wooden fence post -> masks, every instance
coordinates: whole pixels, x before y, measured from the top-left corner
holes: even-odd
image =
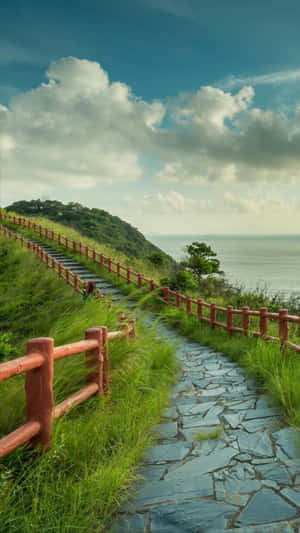
[[[42,236],[42,227],[43,226],[39,225],[39,234],[41,238]]]
[[[197,301],[197,313],[198,317],[202,317],[202,307],[203,301],[200,297]]]
[[[29,371],[26,374],[25,386],[26,396],[26,416],[27,422],[36,421],[40,423],[41,427],[40,432],[34,437],[30,441],[33,446],[41,445],[43,451],[49,450],[51,446],[51,431],[52,413],[54,405],[53,388],[53,372],[54,350],[54,340],[51,338],[36,338],[27,342],[27,355],[34,353],[40,353],[44,358],[44,362],[42,366]]]
[[[261,307],[259,313],[260,311],[260,315],[259,322],[260,332],[261,338],[263,338],[267,335],[268,331],[268,319],[266,315],[267,315],[268,309],[265,307]]]
[[[83,253],[83,247],[82,242],[79,242],[79,252],[81,256]]]
[[[88,260],[89,257],[89,247],[87,246],[85,246],[85,255]]]
[[[102,328],[101,326],[102,331],[103,347],[103,355],[104,359],[103,366],[103,381],[104,393],[109,396],[109,392],[110,370],[109,357],[108,336],[108,331],[107,327],[103,326]]]
[[[101,252],[100,257],[100,263],[101,267],[104,267],[104,256]]]
[[[55,233],[53,229],[51,232],[51,240],[54,241],[55,239]]]
[[[191,312],[191,302],[192,298],[189,296],[187,296],[186,301],[186,311],[189,315]]]
[[[216,313],[216,303],[211,303],[210,310],[210,326],[212,330],[215,329]]]
[[[281,347],[281,351],[284,352],[285,348],[285,342],[288,341],[289,333],[288,313],[288,309],[280,309],[279,312],[279,334]]]
[[[74,279],[74,288],[77,289],[78,289],[79,283],[79,275],[77,274],[75,274]]]
[[[48,239],[48,229],[46,226],[45,231],[45,238]]]
[[[70,282],[70,269],[66,269],[66,280],[69,285]]]
[[[73,252],[76,253],[77,253],[77,244],[75,240],[73,240]]]
[[[93,254],[92,258],[94,263],[96,262],[96,251],[97,250],[93,249],[92,254]]]
[[[170,291],[169,287],[164,287],[163,290],[163,297],[166,303],[169,304],[170,300]]]
[[[46,267],[49,268],[49,260],[50,256],[47,252],[46,254]]]
[[[108,271],[111,272],[112,272],[112,259],[110,258],[108,258]]]
[[[58,269],[59,277],[62,277],[62,265],[59,261]]]
[[[249,308],[248,306],[244,306],[242,309],[242,327],[244,331],[244,335],[247,336],[249,332],[249,327],[250,319],[249,312]]]
[[[140,273],[138,273],[138,287],[141,288],[142,286],[142,274]]]
[[[131,272],[130,267],[127,267],[127,283],[130,284],[131,282]]]
[[[181,305],[181,295],[180,291],[177,291],[176,294],[176,305],[179,309]]]
[[[136,338],[136,318],[133,318],[129,320],[129,323],[132,324],[132,330],[129,335],[134,339]]]
[[[68,249],[69,247],[69,238],[67,237],[65,237],[65,248]]]
[[[58,244],[61,245],[61,235],[59,232],[58,237]]]
[[[227,331],[229,336],[232,336],[233,318],[233,306],[229,305],[227,307]]]
[[[97,327],[95,328],[91,328],[85,331],[85,340],[97,340],[98,344],[98,347],[90,351],[86,352],[86,360],[87,372],[86,381],[89,383],[96,383],[98,386],[98,395],[103,395],[104,391],[103,376],[103,365],[104,361],[103,350],[103,331],[101,327]]]
[[[150,280],[150,290],[151,292],[154,291],[154,280]]]

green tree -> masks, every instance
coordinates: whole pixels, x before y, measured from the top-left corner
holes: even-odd
[[[179,291],[195,290],[197,287],[197,283],[194,277],[193,273],[187,270],[180,270],[172,275],[171,277],[165,277],[159,280],[162,286],[168,286],[172,290],[181,290]]]
[[[195,241],[191,244],[186,246],[186,250],[188,254],[188,259],[183,262],[184,266],[190,270],[194,275],[198,282],[200,284],[203,275],[217,273],[223,273],[220,269],[220,261],[216,257],[217,254],[211,249],[211,247],[202,242]]]
[[[147,259],[154,265],[158,267],[163,266],[166,264],[166,259],[165,255],[161,252],[153,252],[153,253],[147,256],[146,259]]]

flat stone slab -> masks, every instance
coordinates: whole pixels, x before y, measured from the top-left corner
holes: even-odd
[[[281,492],[287,499],[295,505],[300,508],[300,492],[293,490],[290,488],[286,488],[281,491]]]
[[[205,460],[201,457],[197,457],[182,464],[175,467],[172,471],[167,474],[166,479],[189,479],[187,478],[197,472],[197,475],[212,472],[217,469],[226,467],[229,463],[232,457],[237,454],[237,450],[234,448],[229,447],[219,450],[211,455],[207,456]]]
[[[242,425],[247,432],[254,433],[261,430],[262,429],[271,428],[278,429],[282,424],[282,420],[278,417],[270,417],[266,418],[262,418],[254,419],[242,422]]]
[[[280,483],[290,484],[291,480],[287,470],[284,466],[278,463],[277,464],[273,464],[261,465],[256,466],[256,471],[260,474],[263,479],[272,480],[273,480]]]
[[[224,422],[229,424],[231,428],[236,428],[239,426],[245,415],[244,412],[238,412],[233,414],[223,413],[223,414],[221,418],[225,421]]]
[[[279,410],[275,408],[273,408],[267,407],[269,408],[265,408],[249,409],[246,414],[245,419],[245,420],[249,420],[253,419],[262,418],[273,416],[279,414]]]
[[[236,511],[236,507],[217,502],[198,499],[191,501],[187,501],[158,506],[153,509],[151,513],[151,533],[204,533],[215,530],[216,525],[219,529],[220,523],[224,526],[216,531],[222,531],[226,523],[224,518],[232,516]]]
[[[204,414],[211,408],[215,407],[217,403],[213,402],[209,402],[203,403],[202,404],[194,402],[195,403],[191,403],[184,405],[180,406],[179,409],[180,413],[184,416],[188,416],[200,414]]]
[[[173,444],[166,444],[155,446],[149,449],[146,456],[144,463],[165,463],[169,461],[179,461],[183,459],[189,452],[191,448],[191,443],[183,442],[177,442]]]
[[[146,526],[148,522],[148,515],[144,514],[135,514],[133,515],[124,515],[115,523],[113,528],[112,533],[134,533],[132,532],[140,533],[144,533]]]
[[[140,507],[183,499],[204,497],[213,495],[213,485],[211,476],[207,475],[194,475],[187,479],[175,478],[177,479],[156,481],[144,485],[141,492],[136,496],[133,502],[128,504],[128,509],[134,510]]]
[[[232,529],[227,529],[225,533],[294,533],[296,530],[298,533],[300,526],[300,520],[294,520],[287,522],[288,521],[275,522],[269,523],[262,526],[247,526],[237,529],[236,528]],[[295,530],[293,526],[296,528]]]
[[[178,429],[177,428],[177,423],[175,422],[171,422],[169,423],[161,424],[157,425],[154,427],[154,431],[158,434],[159,438],[165,438],[163,439],[173,438],[177,436]]]
[[[216,417],[211,417],[210,421],[212,422],[208,423],[208,419],[205,421],[203,416],[199,415],[197,416],[187,416],[182,418],[183,426],[184,429],[192,428],[194,427],[205,426],[207,430],[211,429],[207,426],[211,425],[212,426],[218,426],[220,422],[218,418]]]
[[[287,502],[271,489],[263,489],[255,494],[249,503],[239,516],[238,522],[242,525],[252,525],[265,523],[277,520],[286,520],[295,517],[297,512],[296,508],[287,503]]]
[[[285,454],[291,459],[300,458],[300,444],[298,449],[297,445],[296,447],[296,443],[300,438],[300,433],[292,428],[285,428],[273,433],[273,436],[276,441],[277,445],[279,445]]]
[[[269,457],[273,456],[273,452],[271,443],[268,434],[264,432],[257,434],[247,434],[243,432],[238,436],[239,446],[242,453],[255,453],[256,456],[264,456]]]

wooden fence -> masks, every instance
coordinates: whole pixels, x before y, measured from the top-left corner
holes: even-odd
[[[29,442],[32,447],[40,446],[42,451],[50,450],[51,443],[51,432],[52,420],[59,418],[74,406],[79,404],[94,395],[109,395],[110,368],[108,350],[110,340],[130,336],[134,338],[136,334],[135,319],[131,319],[120,331],[108,332],[107,327],[97,327],[86,330],[84,340],[70,344],[54,347],[54,338],[37,338],[27,341],[27,352],[25,356],[0,364],[0,382],[22,373],[26,373],[25,383],[26,401],[26,423],[0,440],[0,457],[5,456],[19,446]],[[54,407],[53,386],[54,361],[65,357],[86,352],[86,386],[59,404]]]
[[[57,243],[65,248],[84,256],[114,274],[139,288],[150,292],[154,292],[155,296],[167,304],[178,308],[192,315],[209,324],[212,331],[217,327],[224,328],[230,336],[236,332],[261,338],[266,341],[273,341],[279,343],[283,352],[286,347],[300,353],[300,345],[290,342],[289,337],[289,324],[297,324],[298,330],[298,336],[300,336],[300,316],[289,315],[288,309],[282,309],[277,313],[268,312],[267,308],[263,307],[258,311],[245,306],[241,309],[236,309],[232,306],[222,307],[214,303],[207,303],[200,298],[194,299],[177,291],[173,291],[168,287],[162,287],[153,280],[149,280],[142,275],[104,255],[85,245],[60,234],[23,217],[17,217],[1,212],[0,219],[34,231],[41,237]],[[268,335],[270,319],[278,322],[278,336]],[[252,331],[250,324],[250,317],[259,317],[259,331]],[[223,323],[217,318],[220,312],[225,313],[226,319]],[[234,316],[240,316],[241,326],[234,325]],[[203,312],[204,308],[208,309],[208,317]]]
[[[22,246],[22,247],[26,247],[30,250],[34,252],[41,261],[46,264],[47,268],[51,269],[58,274],[60,278],[61,278],[78,292],[82,294],[83,290],[87,288],[87,282],[81,279],[79,275],[75,274],[69,269],[64,267],[63,263],[59,262],[49,254],[44,251],[43,248],[38,245],[37,244],[25,239],[20,235],[8,229],[0,224],[0,233],[12,239],[19,240]],[[101,292],[97,287],[94,292],[95,297],[104,298]]]

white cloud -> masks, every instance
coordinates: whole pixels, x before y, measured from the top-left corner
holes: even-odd
[[[28,190],[45,190],[57,188],[93,188],[97,183],[134,182],[143,176],[141,156],[149,152],[160,158],[162,166],[155,176],[158,182],[201,184],[206,183],[300,183],[300,101],[295,103],[295,112],[292,119],[284,114],[252,107],[255,92],[251,86],[242,87],[235,95],[218,88],[206,86],[193,93],[183,93],[165,105],[159,99],[150,103],[136,97],[129,86],[119,81],[111,83],[108,76],[99,63],[68,57],[51,63],[47,72],[48,82],[31,91],[20,93],[11,98],[9,107],[0,106],[0,149],[2,154],[1,171],[6,183],[6,189],[14,187],[20,190],[20,183]],[[160,127],[167,111],[176,125],[176,129]],[[164,196],[160,201],[172,208]]]
[[[216,85],[225,89],[231,89],[245,85],[258,85],[275,84],[288,83],[300,80],[300,69],[295,69],[293,70],[281,71],[268,74],[256,75],[245,77],[239,77],[232,75],[229,76],[223,80],[219,80]]]
[[[149,103],[136,99],[128,86],[119,82],[110,83],[107,74],[98,63],[70,57],[51,63],[47,73],[48,82],[33,90],[17,95],[10,100],[10,109],[0,106],[0,130],[4,132],[5,139],[10,138],[14,147],[2,170],[7,180],[44,184],[48,186],[92,187],[99,181],[113,181],[118,180],[135,181],[141,177],[143,170],[139,161],[141,149],[151,144],[151,138],[155,133],[155,125],[161,122],[165,111],[164,106],[159,102]]]
[[[160,193],[143,195],[143,197],[139,199],[128,196],[124,198],[125,205],[130,209],[135,206],[135,213],[146,214],[169,215],[171,214],[184,215],[196,213],[200,210],[211,211],[212,205],[209,200],[197,199],[187,197],[171,189],[167,194]]]
[[[249,194],[246,196],[239,196],[235,195],[228,191],[224,195],[224,206],[237,212],[245,214],[265,215],[268,213],[274,213],[279,212],[283,210],[289,210],[294,208],[294,204],[290,202],[289,203],[277,197],[275,197],[269,194],[265,197],[258,196],[256,193]]]

